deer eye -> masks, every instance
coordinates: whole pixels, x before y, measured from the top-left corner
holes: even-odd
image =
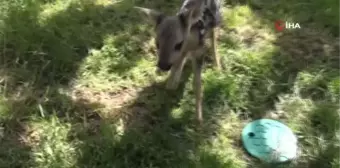
[[[182,47],[183,41],[180,42],[175,45],[175,50],[180,50]]]

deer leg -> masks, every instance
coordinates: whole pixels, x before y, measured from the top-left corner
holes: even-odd
[[[186,54],[184,54],[184,56],[179,59],[173,66],[171,69],[170,75],[167,82],[166,87],[168,89],[173,90],[177,89],[180,82],[180,79],[182,74],[183,68],[186,62],[187,56],[186,58]]]
[[[191,10],[188,15],[187,26],[185,32],[186,30],[186,35],[183,46],[182,45],[181,52],[181,56],[179,60],[177,61],[176,62],[171,69],[170,75],[168,79],[167,85],[167,89],[177,89],[178,85],[179,85],[182,72],[184,66],[186,62],[188,51],[186,51],[187,47],[187,45],[190,33],[191,25],[191,19],[193,12],[192,10]]]
[[[202,56],[198,58],[193,58],[192,60],[194,76],[193,86],[195,94],[195,98],[196,104],[195,103],[196,116],[199,123],[202,124],[203,120],[202,107],[202,102],[203,96],[202,85],[201,76],[203,65],[203,56]]]
[[[213,30],[212,28],[211,35],[211,39],[213,50],[213,55],[216,66],[218,70],[221,70],[220,59],[220,57],[218,53],[217,52],[217,39],[216,28],[214,28]]]

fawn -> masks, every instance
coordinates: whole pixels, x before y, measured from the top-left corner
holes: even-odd
[[[216,29],[220,24],[221,20],[220,9],[220,0],[186,0],[177,14],[172,16],[168,16],[161,12],[151,9],[139,7],[133,7],[145,13],[155,26],[156,35],[155,40],[157,49],[158,57],[157,65],[158,71],[170,71],[170,75],[167,81],[166,88],[169,89],[176,89],[179,84],[183,68],[188,58],[191,59],[193,68],[194,78],[193,84],[196,102],[195,108],[198,122],[202,123],[203,119],[202,112],[202,102],[203,94],[202,89],[201,76],[204,60],[204,55],[207,50],[204,40],[210,38],[213,49],[213,56],[217,69],[221,69],[220,59],[216,51],[217,40],[216,39]]]

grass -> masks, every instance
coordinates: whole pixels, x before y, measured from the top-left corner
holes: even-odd
[[[110,0],[2,0],[0,6],[0,167],[129,167],[171,167],[238,168],[257,167],[332,168],[339,167],[339,84],[339,19],[338,2],[334,0],[312,1],[303,0],[299,1],[226,1],[223,6],[224,26],[220,31],[218,52],[222,56],[223,70],[219,72],[211,68],[212,64],[207,64],[203,75],[204,81],[204,110],[205,124],[202,130],[196,130],[194,110],[194,99],[191,82],[192,78],[189,66],[183,77],[183,83],[175,93],[164,90],[164,81],[167,75],[158,76],[155,72],[155,47],[152,38],[154,34],[152,27],[132,6],[137,5],[162,10],[169,14],[174,13],[181,1]],[[266,165],[247,155],[240,141],[240,133],[244,125],[257,118],[271,118],[279,120],[290,126],[299,138],[299,158],[288,164],[282,165]],[[275,31],[273,24],[276,19],[288,20],[299,23],[303,29],[289,30],[280,33]]]

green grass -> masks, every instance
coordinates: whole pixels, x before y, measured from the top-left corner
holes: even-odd
[[[333,168],[339,167],[339,125],[339,103],[340,81],[339,72],[338,1],[333,0],[317,1],[258,1],[252,0],[244,2],[228,1],[223,5],[224,26],[220,31],[218,51],[222,58],[223,70],[217,71],[211,68],[212,64],[207,64],[203,74],[204,82],[204,110],[205,124],[201,130],[195,125],[194,102],[192,87],[192,77],[189,66],[183,77],[183,82],[177,91],[171,93],[164,88],[165,75],[160,76],[155,73],[155,47],[153,41],[154,32],[151,24],[131,7],[135,5],[162,10],[169,14],[175,12],[181,2],[161,0],[154,1],[138,0],[2,0],[0,7],[0,167],[114,167],[118,168],[159,167],[246,168],[250,167]],[[266,165],[250,157],[244,150],[240,141],[240,133],[244,125],[257,118],[273,118],[288,124],[299,137],[299,158],[288,164],[282,165]],[[273,22],[278,19],[299,22],[302,30],[287,30],[280,33],[275,31]]]

